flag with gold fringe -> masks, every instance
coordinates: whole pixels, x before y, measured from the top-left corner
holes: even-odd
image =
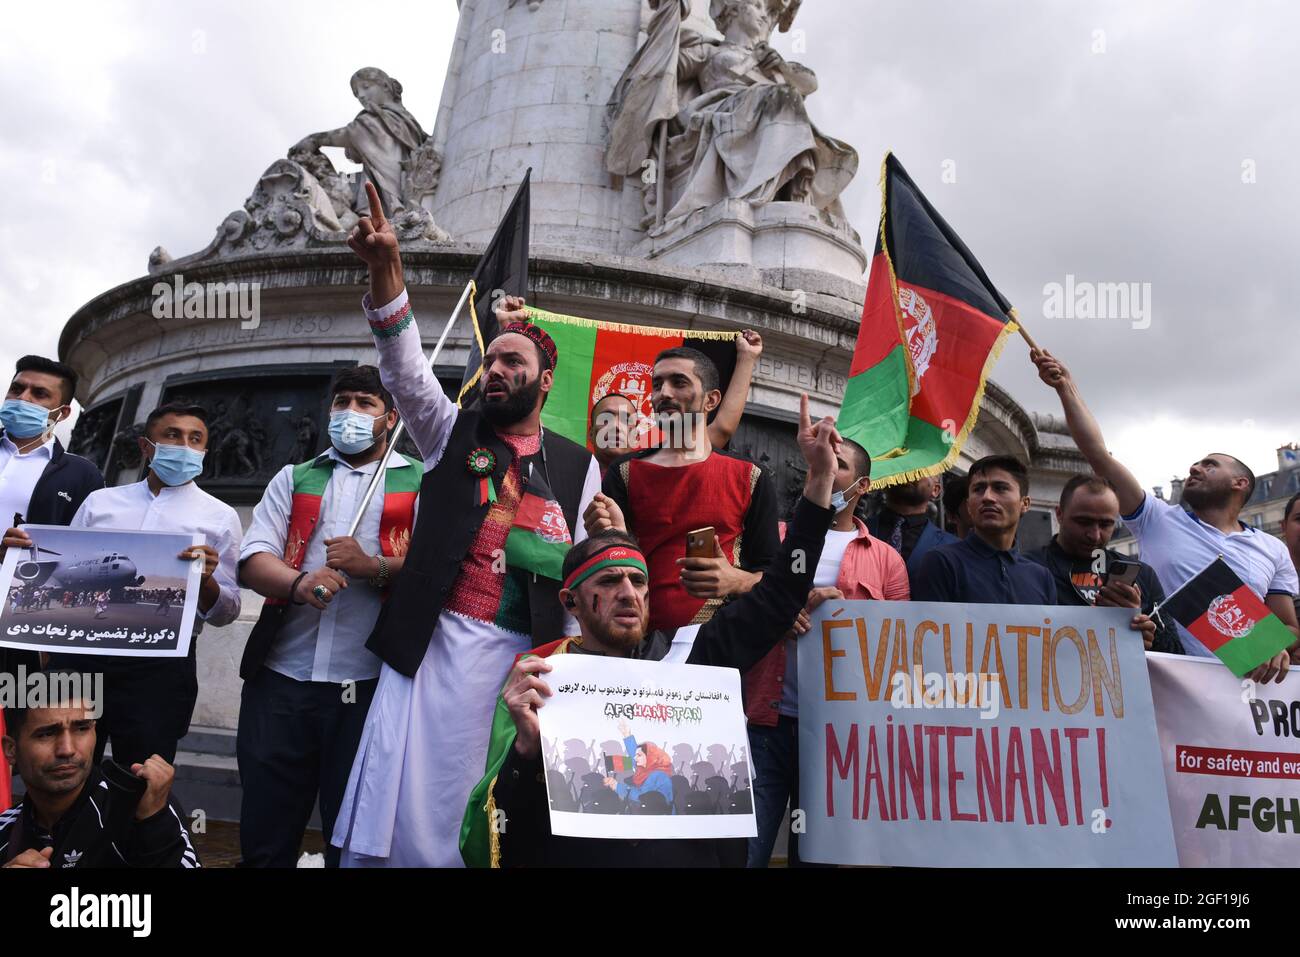
[[[887,153],[881,168],[882,210],[859,333],[837,426],[842,435],[861,444],[873,456],[872,484],[886,486],[941,472],[953,464],[975,424],[988,375],[1008,335],[1018,330],[1015,311],[993,284],[971,252],[920,191],[893,154]]]
[[[667,349],[685,345],[704,353],[718,368],[721,391],[725,394],[736,365],[735,332],[726,331],[666,328],[586,319],[528,307],[529,320],[546,331],[556,344],[558,357],[552,388],[542,411],[542,426],[581,445],[591,447],[589,431],[591,409],[598,401],[613,392],[630,399],[638,415],[630,446],[643,446],[654,425],[652,402],[652,371],[656,355]],[[477,334],[478,315],[472,315]]]

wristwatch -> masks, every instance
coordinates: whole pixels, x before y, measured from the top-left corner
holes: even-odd
[[[367,581],[371,586],[382,589],[386,587],[389,581],[390,575],[390,571],[388,563],[385,557],[381,554],[377,558],[379,569],[378,573]]]

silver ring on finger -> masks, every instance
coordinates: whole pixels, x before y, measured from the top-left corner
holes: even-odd
[[[319,584],[313,588],[313,594],[319,601],[327,601],[332,594],[324,584]]]

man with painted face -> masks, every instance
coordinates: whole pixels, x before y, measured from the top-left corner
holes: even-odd
[[[418,461],[395,453],[388,461],[383,483],[367,507],[354,538],[346,535],[366,490],[383,457],[398,414],[375,366],[362,365],[338,373],[331,387],[330,448],[302,464],[285,466],[270,482],[245,535],[240,560],[240,582],[267,598],[246,646],[240,671],[244,682],[236,741],[241,783],[240,841],[243,866],[294,867],[313,805],[319,798],[323,834],[331,834],[380,670],[380,660],[365,646],[389,587],[402,570],[417,512],[417,499],[423,469]],[[326,866],[337,866],[338,849],[326,849]]]
[[[55,426],[71,415],[71,404],[76,390],[77,376],[70,366],[44,357],[29,355],[18,360],[14,376],[0,410],[0,527],[6,528],[0,546],[0,559],[9,547],[30,548],[31,540],[18,524],[67,525],[88,494],[103,487],[104,481],[99,469],[88,460],[65,451],[61,442],[53,434]],[[15,674],[20,663],[30,672],[40,668],[38,652],[0,648],[0,673]]]
[[[457,839],[465,799],[481,772],[494,700],[515,656],[536,643],[576,631],[555,597],[560,587],[560,551],[584,535],[579,517],[601,482],[598,466],[589,451],[541,427],[541,412],[561,357],[552,338],[529,321],[522,299],[506,296],[496,311],[502,332],[484,348],[481,402],[463,411],[443,392],[425,356],[404,283],[398,240],[373,186],[367,184],[371,215],[360,220],[348,243],[368,267],[370,291],[362,302],[377,346],[379,373],[423,459],[420,509],[402,571],[380,613],[366,646],[383,664],[332,836],[346,866],[459,866]]]
[[[1071,373],[1059,359],[1042,349],[1030,353],[1042,381],[1058,393],[1070,434],[1096,474],[1108,480],[1117,495],[1121,518],[1136,538],[1144,560],[1153,567],[1167,594],[1172,594],[1220,557],[1294,634],[1300,638],[1295,600],[1300,587],[1297,571],[1283,542],[1239,519],[1241,509],[1252,496],[1256,482],[1254,474],[1240,459],[1222,452],[1211,453],[1192,465],[1183,487],[1181,505],[1148,496],[1131,471],[1109,453],[1099,425],[1085,403]],[[1300,640],[1247,675],[1257,682],[1282,681],[1300,647]],[[1212,658],[1214,653],[1181,624],[1176,625],[1185,654]]]
[[[637,402],[632,397],[611,391],[599,399],[591,407],[588,437],[603,475],[615,460],[636,450],[653,446],[657,440],[657,432],[641,420]],[[728,387],[708,428],[710,443],[716,449],[725,449],[737,429],[742,418],[754,372],[763,347],[762,338],[757,332],[747,329],[735,335],[736,361]]]
[[[115,761],[125,766],[157,755],[174,764],[178,741],[187,733],[197,695],[196,646],[204,624],[224,627],[239,616],[241,600],[236,578],[242,526],[234,509],[198,487],[194,481],[202,471],[208,436],[206,413],[201,407],[170,402],[153,410],[146,418],[144,435],[137,440],[146,464],[145,478],[132,484],[101,489],[88,495],[69,525],[73,528],[153,531],[172,534],[201,535],[205,544],[185,548],[177,556],[177,577],[186,575],[185,563],[202,558],[203,562],[192,641],[187,658],[146,658],[104,655],[50,655],[50,666],[61,670],[104,673],[104,710],[98,722],[97,761],[110,741]]]
[[[551,655],[569,653],[663,661],[674,644],[674,631],[652,629],[653,603],[647,558],[634,536],[611,528],[593,534],[566,555],[560,600],[576,616],[581,635],[538,647],[518,660],[502,690],[484,777],[469,799],[462,829],[462,852],[470,865],[612,867],[717,867],[744,862],[744,841],[665,838],[633,841],[552,836],[542,760],[538,711],[552,692],[545,678]],[[797,443],[808,466],[803,492],[776,556],[754,588],[725,605],[698,630],[685,659],[688,663],[748,670],[777,644],[808,600],[833,516],[832,491],[844,445],[830,417],[812,422],[804,395]],[[505,827],[495,828],[488,807],[504,814]]]
[[[652,605],[651,629],[677,629],[680,647],[669,658],[678,661],[688,651],[693,627],[709,620],[727,598],[747,592],[759,579],[779,547],[776,501],[767,472],[748,459],[715,449],[709,435],[708,416],[722,401],[717,367],[706,355],[689,347],[675,347],[659,353],[652,370],[653,403],[661,444],[618,460],[605,474],[601,491],[583,516],[589,534],[611,528],[636,535],[648,561]],[[714,528],[714,555],[686,557],[687,537],[693,530]]]

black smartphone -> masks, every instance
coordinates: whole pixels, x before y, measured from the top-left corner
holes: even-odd
[[[1111,561],[1107,570],[1103,577],[1103,584],[1108,584],[1114,581],[1119,581],[1131,586],[1135,585],[1141,566],[1141,562],[1118,559]]]

